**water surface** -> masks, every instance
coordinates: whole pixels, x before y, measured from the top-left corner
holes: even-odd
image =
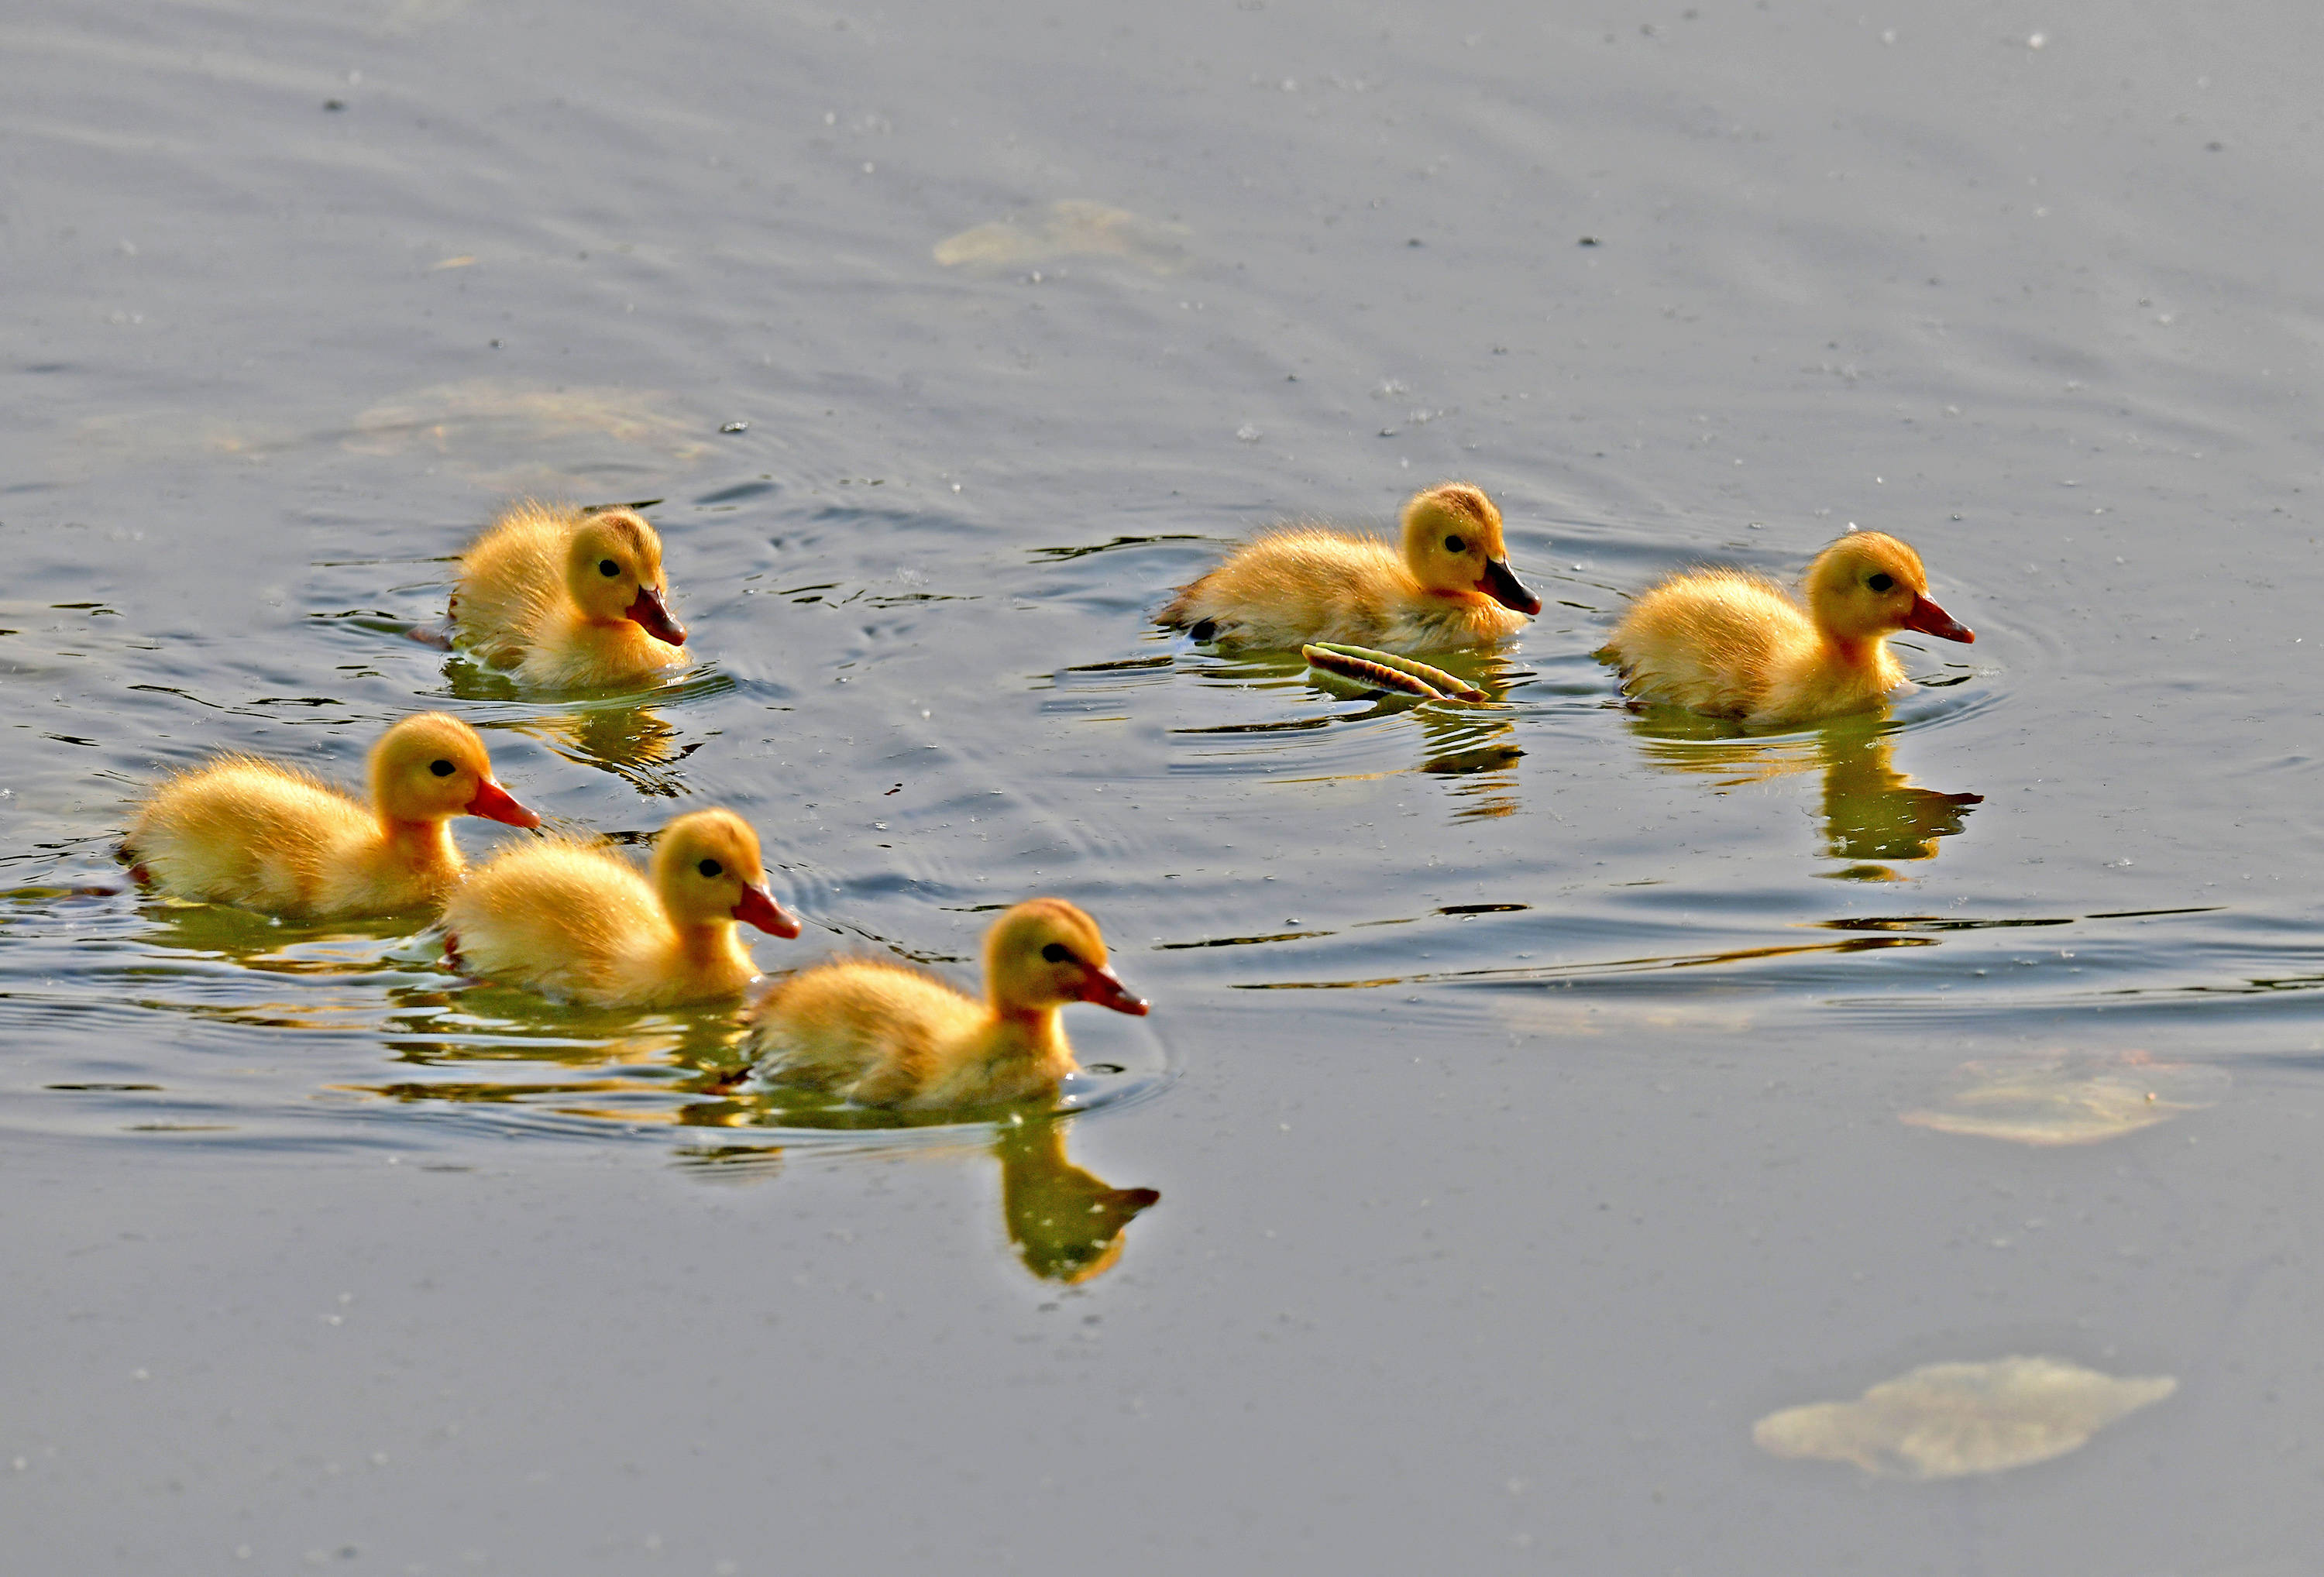
[[[17,326],[5,365],[0,960],[11,1261],[0,1489],[16,1548],[74,1569],[754,1570],[800,1559],[993,1570],[1251,1568],[2288,1574],[2315,1548],[2312,1196],[2324,1053],[2314,903],[2315,293],[2308,14],[2277,5],[1877,14],[1776,0],[1673,9],[1348,6],[561,9],[554,22],[478,0],[305,10],[259,3],[35,7],[11,19],[0,225]],[[484,728],[503,781],[559,825],[640,839],[687,805],[730,804],[758,826],[799,942],[754,941],[770,969],[845,947],[894,951],[964,978],[994,908],[1054,890],[1097,916],[1151,1019],[1073,1023],[1093,1072],[1072,1114],[886,1133],[832,1128],[732,1084],[723,1015],[581,1013],[455,980],[401,927],[301,928],[129,895],[107,856],[141,784],[220,747],[262,751],[349,778],[382,725],[426,705]],[[1510,650],[1459,665],[1495,697],[1471,708],[1335,695],[1281,660],[1205,655],[1146,624],[1166,594],[1254,528],[1313,516],[1386,530],[1410,491],[1452,476],[1487,487],[1545,613]],[[1632,587],[1705,559],[1788,575],[1851,522],[1913,540],[1975,646],[1899,642],[1922,687],[1882,716],[1763,736],[1620,706],[1592,652]],[[539,698],[401,634],[441,614],[453,555],[502,502],[522,493],[651,504],[699,667],[649,696]],[[2081,1377],[2155,1398],[1939,1483],[1757,1448],[1755,1424],[1936,1367]]]

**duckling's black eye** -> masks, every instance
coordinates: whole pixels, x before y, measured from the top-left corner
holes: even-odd
[[[1893,576],[1886,572],[1877,572],[1869,577],[1867,584],[1869,587],[1877,592],[1885,593],[1894,589],[1895,583]]]
[[[715,859],[706,858],[698,862],[697,870],[704,878],[715,878],[723,874],[723,867],[720,862]]]
[[[598,567],[602,576],[610,578],[618,576],[620,573],[620,567],[616,561],[610,558],[600,560]]]
[[[1041,952],[1044,959],[1053,964],[1066,963],[1072,955],[1068,948],[1062,944],[1053,942],[1045,945]]]
[[[456,770],[455,764],[450,760],[438,759],[430,763],[430,771],[437,777],[443,778],[452,776]]]
[[[1444,547],[1447,551],[1455,554],[1465,553],[1466,545],[1463,539],[1457,534],[1449,536],[1444,540]]]

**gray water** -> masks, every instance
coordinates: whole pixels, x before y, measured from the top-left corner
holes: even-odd
[[[0,1523],[18,1572],[964,1570],[2289,1574],[2314,1566],[2324,1377],[2313,1355],[2324,969],[2314,936],[2319,290],[2313,14],[2295,6],[1373,6],[1218,0],[1185,9],[33,3],[0,20],[0,249],[8,283],[0,589],[0,1023],[5,1023]],[[387,720],[444,705],[484,727],[503,780],[564,826],[641,836],[686,805],[726,803],[756,825],[801,940],[754,939],[762,968],[873,947],[961,973],[991,907],[1057,891],[1097,916],[1151,1019],[1076,1012],[1079,1115],[1012,1128],[812,1129],[721,1083],[722,1014],[582,1014],[454,979],[396,926],[309,929],[136,897],[107,858],[142,784],[226,746],[348,775]],[[1146,625],[1165,594],[1257,527],[1304,516],[1385,530],[1410,491],[1452,476],[1487,487],[1547,612],[1508,652],[1465,663],[1494,705],[1413,707],[1318,690],[1290,663],[1205,656]],[[1789,574],[1851,522],[1911,540],[1977,644],[1899,643],[1922,687],[1879,718],[1757,739],[1622,706],[1591,657],[1630,588],[1703,559]],[[699,667],[652,696],[543,702],[401,636],[441,613],[454,554],[502,503],[525,493],[652,506]],[[2176,1388],[2041,1463],[1922,1482],[1761,1451],[1756,1422],[1941,1364],[2023,1354]],[[1960,1132],[1997,1083],[2073,1146]],[[517,833],[461,823],[472,855]]]

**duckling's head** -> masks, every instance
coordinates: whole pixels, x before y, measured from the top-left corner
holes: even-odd
[[[1404,509],[1401,548],[1408,567],[1425,589],[1448,594],[1481,594],[1520,613],[1539,613],[1542,601],[1520,582],[1508,565],[1499,512],[1481,490],[1467,484],[1446,484],[1416,494]]]
[[[541,818],[510,796],[494,779],[484,744],[476,732],[462,720],[439,711],[407,717],[391,727],[374,746],[368,757],[368,780],[374,804],[391,821],[411,823],[439,822],[465,813],[527,828],[539,826]]]
[[[1808,602],[1817,625],[1834,637],[1857,641],[1875,639],[1898,629],[1909,629],[1961,643],[1974,641],[1974,634],[1926,595],[1927,578],[1919,555],[1904,541],[1879,532],[1859,531],[1844,536],[1825,549],[1809,567],[1804,580]]]
[[[603,624],[632,620],[655,638],[673,645],[683,645],[687,634],[668,609],[659,538],[652,527],[632,509],[606,509],[584,515],[569,539],[566,571],[569,593],[586,618]]]
[[[716,808],[690,813],[668,824],[658,840],[652,864],[653,881],[668,915],[681,927],[732,919],[747,923],[779,937],[795,937],[800,933],[800,924],[776,903],[764,883],[761,846],[753,830],[738,815]]]
[[[1149,1005],[1132,995],[1108,966],[1107,947],[1095,922],[1076,906],[1057,898],[1040,898],[1019,903],[1004,913],[988,931],[984,949],[987,984],[993,1004],[1003,1010],[1039,1011],[1074,1001],[1092,1002],[1124,1013],[1143,1016]]]

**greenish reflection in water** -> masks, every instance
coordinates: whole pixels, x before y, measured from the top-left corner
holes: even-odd
[[[889,1127],[912,1126],[990,1139],[982,1147],[1000,1166],[1003,1227],[1023,1266],[1038,1277],[1074,1286],[1095,1279],[1117,1265],[1123,1252],[1128,1225],[1162,1196],[1152,1187],[1117,1188],[1071,1160],[1065,1142],[1072,1114],[1021,1107],[995,1109],[989,1122],[964,1123],[957,1114],[942,1119],[890,1120]],[[682,1151],[685,1164],[731,1177],[763,1177],[777,1175],[790,1146],[737,1144],[701,1146]],[[945,1144],[934,1133],[938,1148],[952,1150],[968,1147]]]
[[[1935,859],[1941,840],[1959,834],[1982,795],[1938,791],[1919,787],[1893,765],[1891,739],[1901,726],[1877,712],[1838,719],[1807,732],[1754,738],[1731,721],[1709,718],[1676,708],[1648,706],[1628,721],[1648,762],[1672,771],[1707,776],[1720,791],[1813,770],[1822,773],[1821,818],[1826,855],[1849,863],[1830,874],[1850,880],[1895,881],[1904,877],[1891,866]]]

